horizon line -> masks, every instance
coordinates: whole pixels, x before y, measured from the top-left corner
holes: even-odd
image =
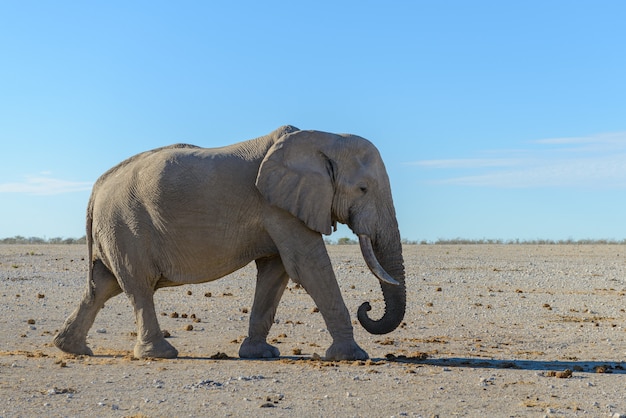
[[[607,238],[600,238],[594,239],[590,238],[578,239],[571,238],[561,239],[549,239],[545,238],[529,239],[521,239],[485,238],[475,239],[456,237],[458,238],[439,238],[435,240],[429,240],[425,239],[417,240],[402,238],[402,244],[407,245],[474,245],[478,244],[497,245],[568,245],[575,244],[582,245],[586,244],[590,245],[594,244],[613,245],[626,245],[626,238],[621,239]],[[27,237],[19,235],[14,235],[16,236],[0,238],[0,244],[11,245],[38,245],[49,244],[53,245],[62,244],[70,245],[75,244],[85,245],[86,241],[86,234],[78,238],[61,236],[48,238],[35,236]],[[349,237],[340,237],[336,239],[324,238],[325,243],[331,245],[355,245],[359,242]]]

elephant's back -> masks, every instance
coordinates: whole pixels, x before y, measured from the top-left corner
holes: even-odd
[[[169,153],[170,151],[183,150],[197,150],[202,148],[189,144],[179,143],[146,151],[130,157],[111,168],[101,175],[95,183],[94,190],[96,190],[98,185],[104,183],[111,177],[118,176],[128,170],[146,164],[152,157],[159,156]]]
[[[260,160],[250,160],[224,152],[224,149],[212,149],[183,144],[177,144],[142,153],[125,160],[102,175],[93,188],[90,205],[90,213],[95,222],[101,224],[118,224],[139,223],[160,229],[177,223],[179,219],[192,219],[199,223],[206,214],[213,216],[227,215],[225,212],[239,211],[241,207],[256,206],[259,195],[254,185]]]
[[[168,190],[163,190],[162,185],[166,176],[175,177],[176,173],[168,173],[168,166],[179,165],[174,162],[186,158],[186,156],[203,148],[185,144],[176,144],[169,146],[155,149],[138,154],[123,161],[105,172],[96,182],[93,188],[88,209],[88,216],[96,225],[96,230],[113,228],[121,223],[143,223],[152,221],[150,212],[154,212],[154,202],[161,199],[163,193],[168,194]]]

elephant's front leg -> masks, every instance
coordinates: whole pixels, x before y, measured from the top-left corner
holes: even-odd
[[[266,342],[266,338],[273,323],[278,304],[287,284],[289,279],[279,256],[272,257],[256,260],[258,272],[254,301],[250,317],[249,334],[240,347],[239,354],[240,358],[274,358],[280,355],[279,350]]]
[[[288,218],[278,213],[270,213],[268,216],[270,233],[279,250],[283,264],[288,274],[293,280],[302,285],[320,310],[333,341],[332,345],[326,352],[326,360],[356,360],[367,359],[368,355],[354,340],[353,329],[350,316],[342,297],[322,236],[318,233],[309,229],[295,217]]]
[[[325,360],[366,360],[369,356],[354,340],[353,330],[349,313],[341,295],[337,281],[329,259],[325,262],[315,267],[301,270],[298,280],[313,299],[323,317],[333,341],[332,345],[326,350]],[[324,247],[324,254],[318,256],[317,260],[323,260],[328,257]],[[317,259],[311,254],[310,259]]]

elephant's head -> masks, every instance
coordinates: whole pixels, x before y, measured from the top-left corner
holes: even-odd
[[[371,308],[367,301],[358,308],[358,320],[369,333],[382,334],[393,331],[403,320],[406,303],[405,280],[401,243],[389,181],[385,167],[378,151],[372,143],[360,137],[352,135],[339,135],[316,131],[295,131],[283,136],[271,147],[261,165],[257,179],[257,187],[270,203],[287,211],[301,220],[311,229],[329,235],[338,222],[347,224],[358,237],[362,253],[369,268],[380,280],[385,302],[385,314],[378,320],[372,320],[367,313]]]

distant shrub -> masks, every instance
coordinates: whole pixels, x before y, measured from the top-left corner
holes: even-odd
[[[340,245],[352,245],[357,244],[357,241],[353,239],[346,237],[342,237],[337,240],[337,244]]]

